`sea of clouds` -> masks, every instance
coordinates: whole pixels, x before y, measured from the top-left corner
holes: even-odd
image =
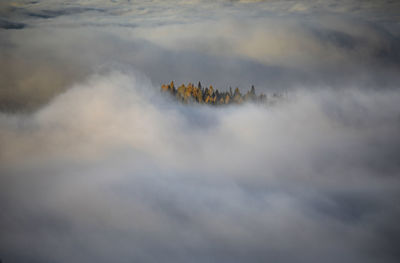
[[[394,262],[397,257],[400,182],[398,157],[400,153],[399,123],[400,111],[398,105],[399,91],[371,92],[367,93],[354,89],[339,93],[327,90],[314,92],[299,90],[285,101],[275,106],[250,105],[215,108],[179,105],[143,91],[154,89],[144,77],[118,72],[110,72],[90,77],[87,81],[73,87],[36,112],[28,115],[0,114],[0,171],[1,229],[0,245],[4,259],[15,262],[35,261],[40,262],[110,262],[241,262],[245,261],[308,262],[324,256],[326,262]]]
[[[386,1],[154,1],[6,1],[0,5],[0,57],[3,62],[0,67],[0,257],[3,262],[340,262],[395,262],[399,261],[400,221],[400,92],[398,88],[400,60],[397,10],[398,3]],[[252,105],[217,107],[179,104],[159,93],[160,84],[172,80],[178,83],[199,80],[222,90],[229,86],[245,88],[255,83],[257,92],[284,93],[284,100],[274,105]]]

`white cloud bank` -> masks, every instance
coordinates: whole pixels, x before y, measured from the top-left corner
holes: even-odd
[[[400,56],[398,12],[400,4],[395,1],[236,1],[65,1],[40,0],[36,1],[3,1],[0,5],[0,240],[0,262],[301,262],[398,262],[400,257],[398,246],[400,240],[399,175],[400,137],[399,80]],[[177,105],[159,96],[159,85],[172,80],[178,84],[197,81],[223,89],[229,86],[244,88],[254,84],[258,92],[288,91],[288,100],[274,107],[250,106],[216,108]]]
[[[159,97],[157,88],[141,75],[115,72],[96,75],[55,98],[49,105],[30,115],[0,114],[0,201],[3,212],[0,217],[2,259],[8,262],[42,261],[63,262],[205,262],[256,262],[261,261],[288,262],[309,262],[322,257],[328,262],[396,262],[397,252],[399,208],[397,202],[399,195],[399,120],[399,91],[363,91],[355,88],[340,92],[328,90],[310,92],[303,90],[290,94],[289,101],[273,107],[246,105],[242,107],[213,108],[196,106],[180,106]]]
[[[64,90],[102,67],[112,64],[123,64],[145,73],[156,85],[173,80],[179,82],[202,81],[222,89],[231,86],[248,87],[252,85],[264,90],[284,90],[302,86],[313,87],[327,86],[341,88],[353,85],[357,86],[391,88],[395,87],[399,80],[400,55],[397,12],[399,5],[393,2],[371,1],[331,1],[257,1],[253,3],[242,3],[235,1],[53,1],[6,1],[0,7],[2,18],[0,22],[0,58],[3,62],[0,68],[0,81],[3,85],[0,91],[0,111],[16,111],[36,109]]]

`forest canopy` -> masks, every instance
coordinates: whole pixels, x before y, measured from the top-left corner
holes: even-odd
[[[248,91],[243,94],[240,91],[238,87],[236,87],[234,92],[230,86],[228,91],[219,91],[218,89],[214,89],[212,85],[208,87],[203,87],[199,81],[197,87],[191,83],[186,84],[188,85],[183,84],[176,88],[174,83],[172,80],[170,84],[163,84],[161,87],[161,92],[169,94],[178,101],[186,104],[190,103],[194,103],[214,105],[241,104],[246,102],[261,103],[265,103],[267,100],[267,96],[264,94],[257,95],[253,84]],[[273,94],[274,97],[280,97],[276,94]]]

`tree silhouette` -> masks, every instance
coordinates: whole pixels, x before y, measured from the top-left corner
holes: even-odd
[[[197,87],[190,83],[181,85],[176,89],[173,80],[169,85],[161,84],[161,93],[168,93],[173,96],[176,100],[185,104],[194,103],[206,104],[213,105],[225,105],[234,103],[237,104],[241,104],[245,102],[262,103],[267,103],[267,97],[264,93],[257,96],[254,85],[243,95],[241,93],[237,86],[234,91],[233,93],[231,87],[229,87],[229,91],[222,92],[217,89],[214,89],[212,85],[208,87],[203,88],[199,80]],[[273,97],[274,99],[278,99],[282,98],[282,94],[275,94],[274,92]]]

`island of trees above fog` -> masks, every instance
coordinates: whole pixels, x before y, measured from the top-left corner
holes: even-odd
[[[257,96],[253,85],[244,95],[240,91],[237,87],[233,92],[231,86],[228,91],[221,92],[217,89],[214,89],[211,85],[208,87],[202,87],[201,82],[198,83],[197,87],[191,83],[186,86],[183,84],[177,88],[175,86],[173,81],[169,84],[163,84],[161,87],[161,92],[169,94],[178,101],[184,103],[194,103],[214,105],[241,104],[246,102],[261,103],[267,103],[267,95],[261,93],[261,94]],[[275,94],[272,95],[273,101],[283,96],[282,95],[273,93]]]

